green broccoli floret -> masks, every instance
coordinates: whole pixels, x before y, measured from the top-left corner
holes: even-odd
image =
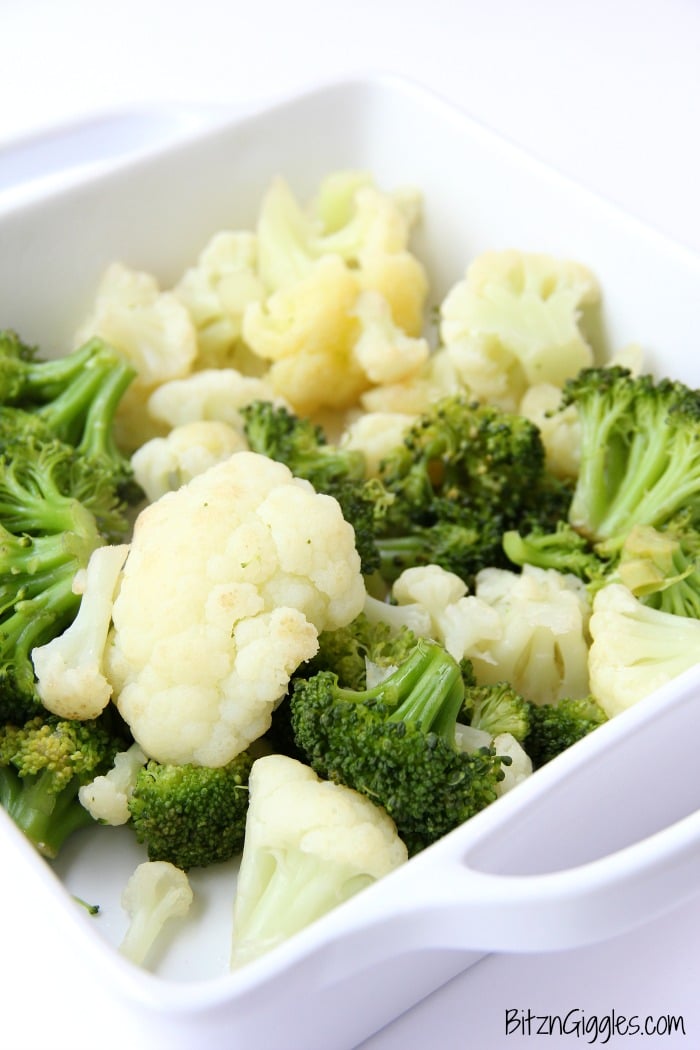
[[[482,567],[505,567],[502,547],[503,525],[503,516],[494,514],[476,524],[464,524],[455,521],[439,520],[431,525],[415,525],[404,535],[378,536],[376,543],[380,558],[379,570],[383,579],[392,584],[407,568],[433,564],[457,575],[471,587],[476,575]]]
[[[298,477],[308,480],[318,492],[330,495],[337,499],[345,517],[355,528],[357,550],[361,557],[363,572],[368,575],[378,567],[379,557],[374,545],[375,517],[381,510],[384,494],[377,480],[366,479],[366,465],[363,453],[329,443],[321,427],[305,417],[298,416],[284,407],[265,401],[255,401],[241,409],[247,442],[251,450],[283,463]]]
[[[481,568],[509,566],[502,545],[503,533],[526,522],[526,528],[549,527],[568,512],[570,488],[547,474],[544,447],[539,429],[533,422],[492,405],[473,403],[465,397],[451,396],[438,401],[406,431],[404,444],[389,454],[380,465],[380,480],[391,497],[377,526],[377,544],[381,557],[381,573],[391,582],[403,569],[432,562],[470,582]]]
[[[248,802],[248,780],[252,762],[251,754],[245,750],[224,767],[212,768],[190,764],[174,765],[149,760],[139,772],[129,802],[131,822],[138,841],[146,846],[150,861],[167,861],[185,871],[195,867],[204,867],[230,859],[242,850]]]
[[[410,510],[411,520],[431,525],[435,519],[459,520],[464,512],[478,514],[481,520],[489,511],[501,512],[504,506],[514,508],[513,513],[524,503],[530,501],[532,489],[540,483],[544,471],[545,453],[539,429],[524,417],[504,412],[496,406],[472,402],[463,397],[451,396],[436,402],[404,433],[404,443],[387,456],[380,465],[380,478],[396,499],[389,512],[389,520]],[[436,513],[436,502],[442,513]]]
[[[534,770],[539,768],[583,738],[608,719],[606,714],[594,698],[590,697],[575,699],[565,698],[551,704],[540,705],[529,703],[529,729],[522,745],[532,761]]]
[[[524,533],[514,529],[505,532],[502,539],[504,552],[511,563],[516,566],[532,565],[544,569],[550,569],[574,575],[586,583],[595,586],[603,583],[615,564],[614,559],[606,558],[596,552],[591,543],[566,521],[559,521],[553,531],[538,529]]]
[[[623,543],[614,579],[624,584],[641,601],[652,608],[676,615],[700,619],[700,532],[688,522],[688,516],[684,515],[674,520],[661,530],[648,526],[637,525],[632,528]]]
[[[298,745],[317,775],[357,790],[387,809],[410,853],[416,853],[478,812],[497,797],[497,785],[503,777],[504,760],[488,748],[466,754],[455,747],[455,726],[465,694],[461,666],[438,644],[422,638],[398,667],[373,688],[358,690],[341,687],[334,672],[321,672],[311,678],[295,681],[290,697],[292,726]]]
[[[563,405],[575,404],[580,424],[580,467],[568,516],[571,525],[595,544],[598,551],[606,555],[617,553],[632,525],[645,525],[660,529],[685,507],[696,520],[700,511],[700,392],[692,390],[680,382],[664,379],[657,381],[649,375],[636,376],[623,367],[587,368],[564,385]]]
[[[81,600],[72,587],[76,571],[86,567],[91,554],[103,541],[94,515],[81,501],[64,493],[69,489],[73,461],[70,449],[60,443],[37,444],[27,439],[10,457],[0,454],[0,718],[4,721],[21,721],[40,708],[30,656],[32,648],[44,644],[67,627],[76,615]]]
[[[493,737],[503,733],[509,733],[522,744],[530,731],[530,712],[533,705],[518,693],[509,683],[504,681],[493,684],[471,685],[466,690],[459,721],[466,722],[474,728],[487,732]]]
[[[53,858],[57,856],[64,843],[73,832],[92,823],[92,818],[78,799],[79,788],[110,768],[115,753],[123,746],[108,720],[68,721],[44,713],[33,717],[22,725],[7,724],[0,728],[0,802],[17,825],[43,856]]]
[[[21,410],[34,417],[33,424],[40,439],[55,438],[75,448],[77,458],[86,474],[94,473],[103,499],[106,484],[113,490],[111,515],[116,513],[115,496],[134,504],[144,495],[134,481],[129,459],[119,449],[114,438],[113,423],[120,400],[136,374],[133,366],[116,350],[99,338],[95,338],[63,357],[52,360],[38,360],[36,348],[28,347],[12,331],[1,331],[0,336],[0,406],[11,417],[0,424],[0,447],[12,440],[15,428],[12,409]],[[21,426],[26,429],[31,425],[26,419]],[[124,526],[117,519],[116,530]]]

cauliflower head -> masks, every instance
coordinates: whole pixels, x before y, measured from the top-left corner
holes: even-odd
[[[593,364],[593,350],[584,333],[582,323],[585,308],[590,308],[599,301],[600,291],[594,275],[582,264],[542,254],[509,250],[485,252],[469,266],[465,277],[450,290],[440,306],[440,335],[462,380],[480,400],[495,403],[510,411],[516,410],[527,388],[536,383],[549,383],[559,387],[582,368]]]
[[[155,277],[145,272],[132,269],[121,263],[113,263],[106,270],[98,287],[92,310],[76,336],[77,345],[97,334],[121,351],[136,369],[136,377],[120,402],[116,421],[117,437],[124,447],[132,449],[161,432],[145,408],[149,394],[159,383],[189,374],[197,354],[196,331],[188,310],[173,292],[161,290]]]
[[[234,906],[232,966],[236,967],[256,958],[406,861],[407,851],[389,814],[366,797],[346,786],[321,780],[312,769],[297,760],[281,755],[269,755],[255,761],[249,777],[250,798],[243,851]]]
[[[233,427],[226,423],[206,420],[182,424],[174,428],[166,437],[154,437],[135,451],[130,459],[135,479],[151,503],[167,492],[178,488],[213,465],[248,447],[245,438]]]
[[[119,710],[145,754],[162,762],[224,766],[268,729],[274,707],[283,696],[292,673],[316,652],[319,632],[348,624],[363,608],[365,590],[352,527],[344,520],[336,499],[316,493],[308,482],[294,478],[286,466],[245,450],[213,466],[176,491],[168,493],[139,513],[112,613],[113,622],[105,660]]]
[[[197,340],[197,355],[193,366],[197,369],[222,368],[233,366],[245,352],[242,342],[242,321],[246,306],[265,297],[265,288],[257,270],[257,237],[253,232],[222,230],[210,238],[193,266],[187,269],[173,289],[175,295],[187,309],[195,327]]]
[[[621,583],[610,583],[596,592],[590,623],[592,641],[589,657],[589,671],[592,694],[609,718],[617,715],[657,689],[665,685],[700,661],[700,621],[655,609],[646,605]]]

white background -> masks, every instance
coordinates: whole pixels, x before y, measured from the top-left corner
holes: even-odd
[[[700,251],[700,145],[700,2],[693,0],[481,0],[356,0],[342,4],[326,0],[250,0],[246,3],[201,0],[0,0],[0,148],[35,133],[88,116],[163,103],[232,109],[345,74],[378,71],[402,74],[435,90],[531,153],[623,206],[657,228]],[[540,1046],[544,1048],[587,1046],[591,1037],[504,1036],[505,1010],[512,1007],[540,1014],[563,1014],[575,1007],[587,1015],[683,1013],[686,1038],[613,1038],[608,1046],[700,1047],[699,977],[700,899],[697,904],[620,940],[574,953],[528,957],[490,957],[368,1042],[372,1050],[433,1045],[449,1050]],[[79,991],[72,987],[65,1017],[54,1017],[55,1049],[89,1050],[69,1038],[69,1019]],[[27,979],[27,1000],[37,1001],[42,992]],[[0,177],[9,154],[0,152]],[[109,1042],[97,1036],[90,1050]],[[119,1033],[118,1015],[108,1026]]]

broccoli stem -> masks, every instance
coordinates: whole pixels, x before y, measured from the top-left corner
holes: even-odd
[[[426,733],[433,733],[454,747],[455,726],[464,697],[464,683],[459,666],[441,646],[423,639],[402,664],[378,685],[372,689],[360,691],[338,687],[338,699],[356,702],[378,701],[394,709],[387,721],[414,724]]]
[[[48,769],[30,777],[21,777],[10,767],[0,767],[0,803],[19,828],[44,856],[51,859],[57,856],[64,842],[74,831],[90,825],[93,821],[89,813],[78,801],[79,780],[75,778],[58,792],[53,791],[54,773]]]

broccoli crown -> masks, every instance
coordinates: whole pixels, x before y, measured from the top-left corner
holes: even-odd
[[[473,685],[466,688],[460,719],[466,722],[473,727],[487,732],[493,737],[503,733],[508,733],[521,743],[525,740],[530,729],[530,717],[531,703],[524,698],[506,681],[492,684]]]
[[[15,446],[12,455],[0,452],[0,716],[3,721],[21,721],[41,707],[35,689],[35,678],[30,656],[32,648],[47,642],[71,623],[81,602],[73,590],[74,573],[86,566],[92,551],[103,542],[94,515],[80,500],[63,492],[69,487],[73,463],[71,450],[56,440],[45,445],[28,439],[21,445]]]
[[[634,525],[623,541],[614,579],[621,582],[645,605],[674,615],[700,619],[700,532],[691,521],[688,512],[675,517],[661,531],[649,526]]]
[[[107,720],[69,721],[45,714],[36,716],[21,725],[6,724],[0,730],[0,802],[18,826],[41,853],[50,858],[55,857],[68,837],[76,830],[91,823],[93,819],[77,800],[79,788],[110,768],[115,754],[122,744]]]
[[[590,697],[576,699],[564,698],[554,703],[539,705],[529,702],[529,729],[523,743],[524,748],[531,760],[535,769],[539,768],[583,738],[608,719],[606,714],[594,698]]]
[[[119,449],[115,440],[113,424],[119,404],[135,373],[131,364],[103,340],[95,338],[63,357],[53,360],[38,360],[36,348],[27,347],[14,332],[0,332],[0,402],[4,418],[0,424],[0,447],[15,444],[30,432],[42,441],[56,439],[73,449],[74,459],[71,483],[93,493],[92,500],[97,517],[104,516],[103,528],[122,535],[126,528],[120,501],[136,503],[143,495],[135,482],[129,459]]]
[[[414,508],[414,515],[426,514],[426,523],[431,524],[436,501],[442,501],[443,516],[474,508],[481,512],[497,510],[529,498],[532,487],[539,483],[544,471],[545,454],[539,428],[524,417],[508,413],[493,405],[474,403],[463,397],[451,396],[437,401],[405,433],[404,444],[392,451],[380,465],[380,476],[387,488],[396,495],[398,504]]]
[[[242,850],[248,802],[248,780],[253,758],[246,750],[225,766],[213,768],[188,764],[183,765],[161,764],[151,759],[139,772],[129,804],[132,825],[138,841],[146,846],[150,861],[167,861],[184,870],[206,866],[230,859]]]
[[[515,566],[531,565],[544,569],[550,569],[574,575],[589,585],[601,585],[612,570],[614,559],[604,557],[595,550],[590,542],[566,521],[560,520],[552,531],[539,528],[523,533],[515,529],[506,531],[502,537],[503,548],[508,560]]]
[[[387,582],[392,583],[408,568],[433,564],[455,574],[471,587],[477,573],[484,567],[507,567],[502,544],[503,530],[503,517],[495,513],[482,521],[464,524],[458,521],[440,520],[431,525],[415,525],[405,535],[386,535],[377,537],[376,546],[379,553],[379,572]]]
[[[439,645],[422,638],[398,666],[372,689],[356,690],[340,686],[337,675],[327,670],[295,682],[290,698],[292,728],[301,751],[316,774],[359,791],[387,809],[410,853],[416,853],[478,812],[497,797],[497,785],[503,777],[503,760],[490,748],[471,753],[460,752],[455,745],[455,726],[464,696],[463,668]]]
[[[527,522],[527,528],[552,525],[568,512],[571,487],[550,476],[546,469],[544,447],[538,426],[523,417],[491,405],[472,402],[463,397],[451,396],[438,401],[406,431],[404,445],[397,447],[380,463],[380,481],[391,497],[376,524],[377,545],[380,555],[380,573],[391,582],[406,568],[432,562],[470,582],[483,567],[508,567],[502,544],[503,532]]]
[[[563,405],[575,404],[580,423],[581,461],[569,511],[569,522],[606,553],[617,552],[630,528],[636,524],[661,528],[685,506],[696,520],[700,510],[700,392],[692,390],[680,382],[667,379],[656,381],[649,375],[636,376],[623,367],[585,369],[564,385]]]

